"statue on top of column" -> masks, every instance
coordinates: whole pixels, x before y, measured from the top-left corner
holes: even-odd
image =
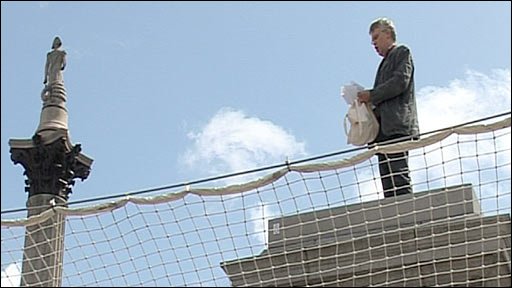
[[[54,84],[58,83],[63,85],[63,75],[62,71],[65,69],[66,63],[66,52],[58,49],[63,45],[61,40],[58,36],[54,38],[52,46],[52,51],[47,53],[47,57],[45,67],[43,84],[45,84],[42,94],[43,101],[47,100]]]

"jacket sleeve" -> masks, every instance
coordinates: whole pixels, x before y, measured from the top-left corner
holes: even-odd
[[[413,65],[412,56],[409,49],[405,46],[395,47],[396,51],[392,51],[394,55],[388,55],[393,57],[390,60],[391,62],[391,66],[383,67],[384,71],[378,71],[381,73],[392,74],[389,76],[384,76],[388,79],[379,84],[370,91],[371,100],[372,104],[377,105],[384,101],[388,100],[401,94],[405,91],[408,86],[413,74]]]

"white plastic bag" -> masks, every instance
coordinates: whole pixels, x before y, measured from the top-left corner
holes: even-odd
[[[374,114],[369,105],[364,103],[360,103],[355,99],[349,108],[345,117],[344,122],[345,133],[347,137],[347,144],[352,144],[358,146],[362,146],[372,141],[376,138],[379,131],[379,124]],[[348,126],[347,121],[350,125],[350,128],[346,127]]]

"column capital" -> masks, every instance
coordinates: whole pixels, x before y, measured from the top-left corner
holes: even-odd
[[[75,183],[74,179],[79,178],[83,181],[88,177],[93,160],[81,153],[81,144],[74,145],[70,142],[67,130],[57,130],[43,137],[39,134],[35,134],[32,139],[9,139],[11,159],[15,164],[21,164],[25,170],[24,174],[27,178],[25,181],[26,186],[24,191],[29,193],[29,197],[34,195],[43,194],[52,194],[60,196],[67,200],[72,191],[71,188]]]

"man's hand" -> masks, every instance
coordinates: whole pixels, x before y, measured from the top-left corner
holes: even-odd
[[[368,90],[364,90],[357,93],[358,102],[361,103],[371,103],[370,100],[370,91]]]

